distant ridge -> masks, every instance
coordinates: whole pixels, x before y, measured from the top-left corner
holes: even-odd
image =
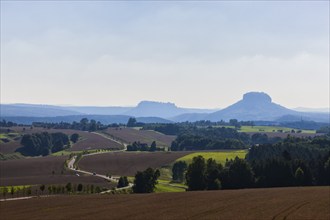
[[[59,123],[62,122],[71,123],[75,121],[77,122],[81,120],[82,118],[86,118],[90,120],[93,119],[97,121],[99,121],[103,124],[110,124],[114,123],[121,124],[126,124],[131,116],[123,115],[70,115],[72,116],[68,116],[46,117],[39,117],[13,116],[1,117],[1,120],[4,120],[13,122],[19,124],[24,124],[29,125],[35,122]],[[148,123],[172,123],[173,121],[157,117],[138,117],[135,119],[139,122]]]
[[[166,102],[142,101],[135,107],[115,107],[111,106],[107,107],[79,106],[69,106],[65,107],[61,106],[45,105],[19,104],[0,104],[0,116],[1,120],[7,118],[20,117],[20,120],[31,120],[31,117],[35,117],[35,120],[39,120],[55,121],[62,120],[68,121],[79,120],[83,117],[90,117],[94,116],[104,123],[126,123],[129,117],[135,117],[150,123],[163,123],[205,120],[215,121],[235,119],[242,121],[273,121],[290,122],[303,120],[308,121],[323,122],[330,123],[330,113],[310,112],[301,112],[289,109],[273,102],[270,96],[263,92],[250,92],[243,95],[241,100],[221,110],[209,109],[198,109],[177,107],[174,103]]]
[[[243,99],[226,108],[216,112],[210,114],[204,118],[205,120],[216,121],[224,120],[227,121],[231,119],[236,119],[244,121],[276,121],[280,119],[284,119],[287,115],[287,118],[293,118],[301,120],[312,120],[319,121],[323,122],[329,120],[329,114],[304,113],[292,110],[275,103],[273,103],[271,98],[268,94],[261,92],[250,92],[243,95]]]

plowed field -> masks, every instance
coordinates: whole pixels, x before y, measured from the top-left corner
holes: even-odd
[[[262,220],[292,219],[301,220],[328,220],[330,217],[330,199],[329,195],[330,191],[330,187],[294,187],[290,188],[252,189],[237,190],[209,191],[174,193],[122,195],[64,196],[29,199],[31,200],[10,201],[0,202],[1,219],[86,219],[199,219],[222,219],[229,220],[233,219]]]
[[[65,184],[69,182],[75,183],[94,184],[100,183],[101,184],[105,182],[103,179],[92,176],[76,176],[74,172],[64,170],[64,163],[67,158],[68,157],[60,156],[57,157],[50,156],[44,157],[24,159],[3,161],[0,161],[0,186],[22,185],[45,184]]]
[[[139,141],[143,143],[146,143],[150,145],[153,141],[156,141],[157,145],[160,146],[170,146],[172,142],[176,137],[177,136],[165,135],[161,133],[149,130],[140,130],[129,128],[109,128],[103,132],[106,133],[118,139],[127,143],[132,143],[135,141]]]
[[[191,152],[134,152],[119,152],[115,153],[111,153],[99,154],[82,158],[79,163],[80,169],[101,174],[105,174],[109,173],[113,175],[120,175],[133,176],[137,171],[141,171],[149,167],[158,168],[171,163],[177,159],[181,157],[191,153]]]

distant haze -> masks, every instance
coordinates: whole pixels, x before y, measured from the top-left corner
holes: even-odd
[[[1,103],[26,103],[62,105],[99,106],[135,106],[142,100],[149,100],[175,103],[178,107],[201,108],[223,108],[241,99],[242,95],[249,91],[261,91],[271,94],[273,102],[288,107],[329,108],[329,1],[231,1],[172,1],[166,2],[150,1],[25,1],[1,1]]]

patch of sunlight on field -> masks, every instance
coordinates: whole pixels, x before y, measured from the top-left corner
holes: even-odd
[[[19,185],[17,186],[1,186],[0,189],[0,193],[3,193],[5,187],[6,189],[7,187],[7,192],[10,193],[11,193],[12,188],[14,191],[15,192],[19,190],[21,190],[25,187],[26,188],[28,188],[36,185]]]
[[[197,152],[187,155],[176,160],[177,161],[186,161],[188,164],[192,162],[193,157],[195,157],[199,155],[203,156],[206,160],[210,158],[212,158],[216,160],[217,162],[223,164],[221,165],[225,165],[226,159],[231,160],[229,159],[234,159],[236,156],[244,159],[247,153],[247,150],[229,150],[227,151],[208,152]]]
[[[155,191],[156,193],[171,192],[185,192],[187,187],[185,185],[181,184],[174,183],[170,183],[170,181],[162,180],[158,180],[158,184],[156,186]]]

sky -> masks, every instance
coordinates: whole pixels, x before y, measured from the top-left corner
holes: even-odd
[[[251,91],[261,91],[270,95],[274,102],[290,108],[298,107],[325,108],[329,107],[329,1],[208,1],[124,1],[5,1],[1,0],[1,103],[23,103],[98,106],[133,106],[143,100],[172,102],[181,107],[214,108],[223,108],[241,99],[244,93]]]

